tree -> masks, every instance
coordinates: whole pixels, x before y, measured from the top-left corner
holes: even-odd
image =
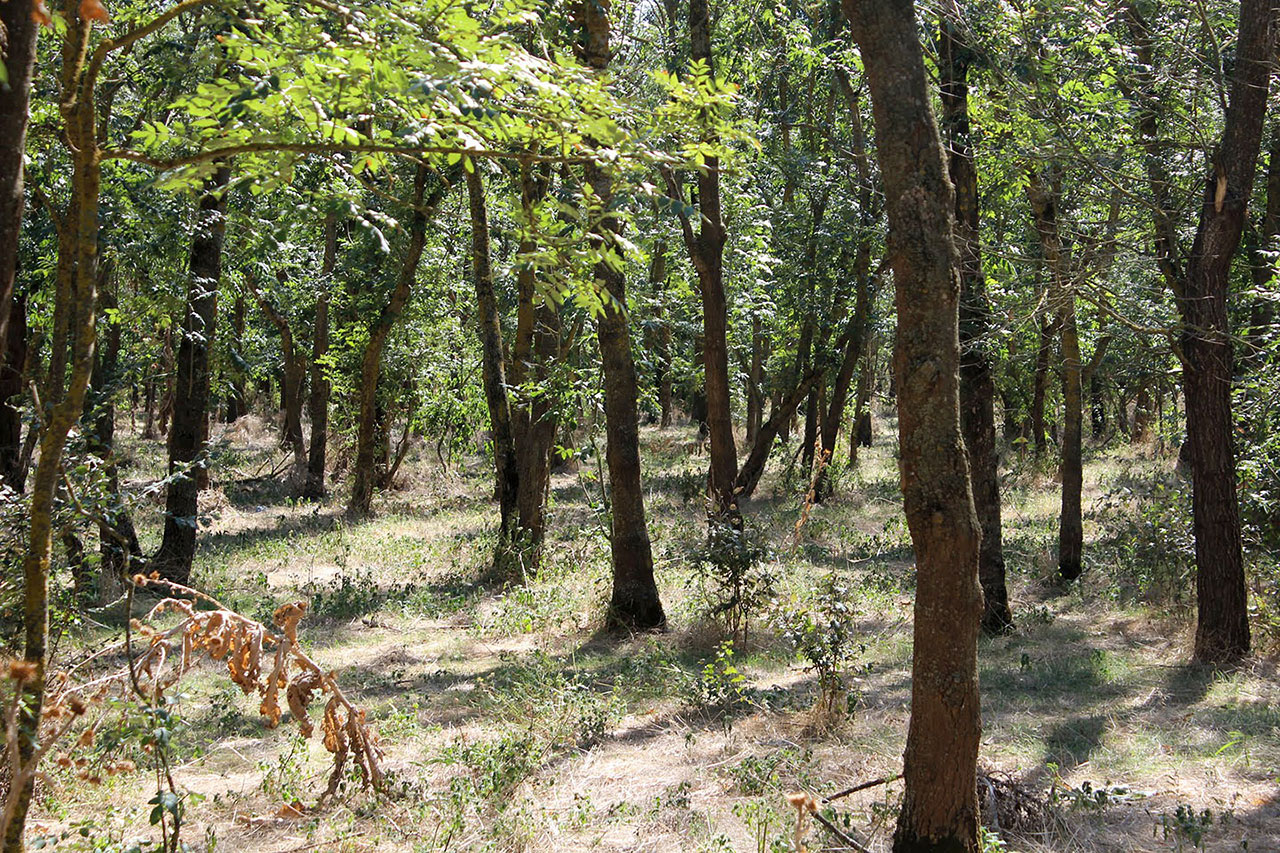
[[[889,222],[889,259],[894,274],[898,327],[894,359],[899,405],[900,471],[905,513],[917,561],[911,713],[904,764],[905,793],[894,839],[894,851],[977,851],[976,763],[981,729],[977,674],[977,642],[982,604],[977,568],[982,531],[976,516],[959,413],[958,256],[953,237],[955,203],[942,145],[930,105],[930,95],[911,0],[846,0],[844,7],[858,43],[871,92],[877,145]]]
[[[646,525],[640,464],[637,395],[637,375],[631,351],[625,276],[616,257],[605,257],[595,266],[595,276],[608,299],[596,320],[604,385],[608,467],[611,492],[611,548],[613,580],[608,617],[610,627],[640,630],[664,627],[666,619],[655,582],[651,546]],[[582,57],[587,66],[600,72],[607,68],[610,56],[609,6],[587,0],[575,6],[574,12],[581,30]],[[591,162],[583,166],[587,181],[602,209],[608,211],[613,195],[613,179],[607,167]],[[601,223],[596,235],[605,241],[622,226],[614,217]]]
[[[165,578],[184,584],[190,579],[198,526],[199,471],[208,464],[201,456],[207,452],[210,376],[209,359],[216,326],[217,296],[221,277],[226,220],[226,194],[231,168],[223,163],[206,179],[197,210],[191,242],[187,303],[177,355],[173,415],[168,440],[168,472],[170,479],[166,495],[164,537],[153,562]]]
[[[31,84],[36,53],[36,40],[40,17],[32,0],[10,0],[0,5],[0,142],[0,341],[6,340],[13,302],[19,238],[24,206],[24,164]]]
[[[991,633],[1004,633],[1013,627],[1008,601],[1003,550],[997,445],[994,412],[995,387],[988,353],[991,318],[982,265],[978,179],[971,146],[969,108],[969,70],[975,54],[964,32],[964,24],[958,2],[950,0],[943,7],[939,28],[939,79],[942,109],[941,123],[949,151],[948,172],[955,188],[955,241],[960,260],[961,295],[959,328],[961,351],[960,374],[961,423],[969,456],[975,505],[983,531],[978,572],[984,595],[983,629]]]
[[[1245,0],[1241,3],[1235,63],[1221,137],[1208,163],[1194,243],[1185,257],[1179,248],[1175,211],[1169,198],[1172,181],[1164,169],[1157,135],[1157,108],[1148,79],[1139,74],[1137,135],[1148,155],[1148,171],[1153,199],[1153,221],[1160,268],[1174,296],[1183,324],[1179,338],[1192,473],[1197,595],[1196,659],[1211,663],[1234,662],[1250,651],[1250,635],[1238,496],[1232,406],[1233,349],[1227,306],[1232,261],[1239,246],[1261,146],[1277,33],[1277,8],[1268,0]],[[1126,9],[1126,20],[1138,59],[1150,70],[1154,61],[1149,23],[1132,3]]]

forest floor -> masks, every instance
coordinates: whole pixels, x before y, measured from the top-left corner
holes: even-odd
[[[263,729],[254,697],[243,697],[221,667],[205,666],[185,682],[172,737],[175,782],[189,794],[184,839],[197,851],[789,851],[795,814],[785,795],[798,789],[822,795],[899,771],[909,712],[913,569],[898,496],[892,424],[885,421],[857,470],[837,470],[837,496],[811,509],[797,537],[807,486],[776,462],[745,514],[771,551],[760,569],[772,577],[773,593],[752,617],[746,644],[724,648],[725,630],[711,619],[693,559],[706,534],[700,492],[707,459],[690,455],[691,429],[643,430],[648,509],[660,588],[672,627],[663,633],[619,639],[600,634],[610,568],[596,459],[554,479],[545,567],[525,585],[502,588],[482,582],[492,550],[495,515],[489,473],[477,460],[443,471],[430,450],[409,457],[397,489],[382,496],[373,519],[353,523],[342,516],[343,480],[324,504],[295,502],[263,473],[281,456],[270,433],[242,422],[220,454],[192,584],[265,621],[283,601],[310,601],[300,640],[368,712],[380,733],[393,792],[376,800],[355,787],[320,811],[281,809],[288,802],[314,803],[325,786],[330,756],[291,726]],[[1191,666],[1185,498],[1169,459],[1127,447],[1092,451],[1086,466],[1086,569],[1082,581],[1064,590],[1052,583],[1058,493],[1051,477],[1015,455],[1004,475],[1006,550],[1016,631],[981,643],[982,767],[992,778],[1050,805],[987,850],[1280,850],[1280,686],[1270,637],[1249,665],[1225,673]],[[30,826],[38,836],[83,828],[57,849],[127,850],[131,839],[158,836],[147,822],[155,778],[142,768],[91,788],[52,772]],[[815,715],[816,684],[777,629],[777,602],[805,602],[828,575],[845,583],[858,618],[847,717]],[[836,802],[840,824],[872,851],[887,850],[902,783],[892,782]],[[122,444],[129,488],[138,489],[160,475],[162,445],[127,437]],[[108,610],[76,630],[62,652],[102,645],[120,614]],[[157,542],[161,507],[153,502],[137,521],[148,552]],[[837,842],[809,823],[810,850]]]

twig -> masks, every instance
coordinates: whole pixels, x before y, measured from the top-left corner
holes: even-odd
[[[813,816],[816,820],[843,843],[849,847],[861,853],[871,853],[871,851],[838,828],[819,812],[814,811]]]
[[[823,799],[823,803],[829,803],[866,789],[890,783],[901,778],[901,774],[896,774],[891,776],[879,778],[862,783],[843,790]]]

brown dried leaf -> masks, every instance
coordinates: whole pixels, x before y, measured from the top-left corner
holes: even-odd
[[[289,685],[286,692],[286,697],[290,711],[301,730],[302,735],[306,738],[311,737],[314,727],[307,713],[307,708],[312,698],[312,694],[320,685],[321,677],[319,673],[309,670],[293,680]]]

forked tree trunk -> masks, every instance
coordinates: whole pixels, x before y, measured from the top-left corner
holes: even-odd
[[[442,183],[426,198],[426,185],[430,171],[426,165],[420,165],[415,172],[414,187],[410,202],[411,207],[408,242],[403,254],[395,288],[370,330],[370,336],[362,355],[358,436],[352,491],[347,510],[349,514],[357,516],[366,515],[371,511],[374,488],[377,480],[380,446],[384,444],[379,435],[378,388],[381,371],[381,360],[387,338],[409,299],[425,244],[428,211],[434,209],[443,196],[447,186]]]
[[[959,309],[960,363],[960,407],[961,425],[969,458],[975,506],[982,532],[978,573],[984,596],[982,627],[987,633],[1005,633],[1013,627],[1006,584],[994,408],[995,389],[988,352],[991,320],[981,256],[979,189],[970,136],[968,71],[974,56],[963,31],[964,24],[957,0],[946,0],[942,8],[938,46],[943,129],[949,150],[949,173],[955,189],[955,243],[959,255],[961,292]]]
[[[930,106],[930,93],[911,0],[844,0],[869,82],[889,223],[889,257],[894,276],[898,322],[895,361],[903,499],[917,564],[911,710],[904,764],[905,792],[893,843],[894,853],[975,853],[979,850],[976,764],[981,728],[977,673],[977,643],[982,606],[978,569],[981,529],[976,517],[959,414],[958,259],[952,236],[954,197],[947,173],[944,152]]]
[[[794,416],[800,404],[810,392],[812,388],[821,378],[821,372],[813,371],[801,379],[788,396],[774,400],[769,418],[762,426],[758,435],[740,469],[735,484],[735,491],[742,499],[751,498],[764,472],[767,461],[776,439]]]
[[[1046,185],[1034,169],[1031,174],[1027,190],[1044,256],[1049,266],[1049,306],[1055,315],[1060,334],[1063,392],[1063,422],[1060,477],[1062,482],[1058,561],[1060,578],[1069,581],[1077,579],[1082,571],[1083,526],[1082,515],[1082,432],[1083,420],[1082,371],[1076,315],[1074,287],[1071,283],[1071,264],[1061,236],[1058,215],[1059,188],[1053,183]]]
[[[666,619],[655,582],[652,551],[646,525],[640,463],[637,394],[637,375],[631,351],[625,282],[622,272],[601,262],[594,272],[610,298],[604,312],[596,319],[604,387],[607,440],[607,460],[612,498],[611,513],[611,546],[613,581],[607,624],[614,629],[647,630],[664,626]],[[573,9],[582,31],[583,59],[590,68],[604,70],[610,58],[610,26],[607,7],[590,0],[584,0]],[[613,196],[612,178],[605,169],[594,163],[584,166],[585,176],[606,210]],[[608,221],[602,226],[611,230],[620,227],[616,221]]]
[[[209,358],[216,325],[217,296],[221,273],[226,204],[225,190],[229,182],[230,168],[222,164],[205,182],[191,243],[188,298],[175,367],[172,420],[168,445],[168,473],[171,478],[167,491],[163,539],[154,561],[157,569],[168,579],[185,584],[189,581],[196,544],[199,481],[196,467],[206,464],[200,458],[205,449],[208,425],[207,413],[210,387]]]

